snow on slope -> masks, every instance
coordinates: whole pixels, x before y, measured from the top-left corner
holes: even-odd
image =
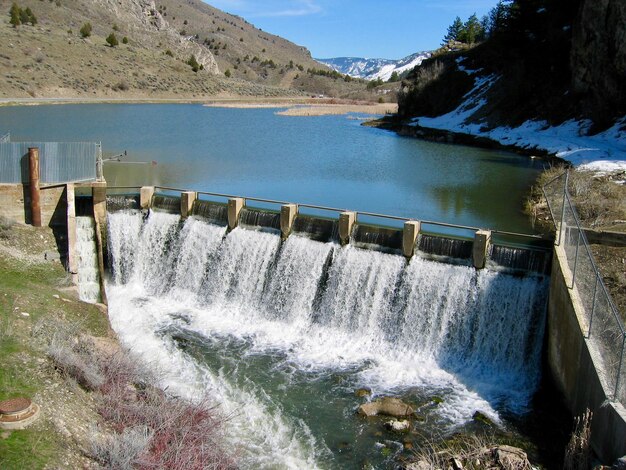
[[[486,130],[483,123],[469,123],[468,119],[486,104],[485,95],[489,88],[498,80],[497,76],[491,75],[485,77],[475,76],[473,89],[464,96],[465,100],[458,108],[447,114],[433,118],[421,117],[412,119],[415,125],[490,138],[505,145],[513,145],[524,148],[535,148],[545,150],[578,166],[597,171],[609,171],[626,168],[626,115],[618,120],[612,127],[601,133],[591,136],[587,133],[592,123],[585,120],[581,121],[569,120],[558,126],[551,126],[544,121],[528,121],[518,127],[513,128],[504,126]],[[460,66],[460,69],[473,76],[477,72],[465,70]]]
[[[399,60],[385,59],[372,59],[349,57],[345,57],[325,59],[316,59],[317,61],[329,66],[340,73],[349,75],[356,78],[371,80],[379,78],[384,81],[388,80],[394,71],[400,74],[411,69],[420,64],[425,59],[431,56],[430,52],[419,52]]]

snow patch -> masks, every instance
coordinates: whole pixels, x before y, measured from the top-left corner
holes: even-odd
[[[505,145],[514,145],[522,148],[542,150],[549,152],[582,168],[603,172],[626,170],[626,116],[618,120],[612,127],[601,133],[594,135],[587,135],[592,122],[585,120],[580,121],[570,120],[558,126],[550,126],[547,122],[531,120],[513,128],[506,126],[489,129],[479,122],[471,123],[467,121],[487,103],[485,94],[500,77],[493,75],[475,78],[474,87],[464,97],[463,103],[451,112],[434,118],[424,117],[413,118],[412,123],[419,126],[490,138]],[[457,66],[461,67],[462,58],[457,58]]]

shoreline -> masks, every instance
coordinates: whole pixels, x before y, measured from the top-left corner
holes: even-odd
[[[453,131],[407,124],[399,121],[393,117],[384,117],[384,118],[367,121],[361,125],[394,132],[401,136],[415,138],[431,142],[453,144],[495,150],[501,150],[527,156],[533,159],[541,159],[546,161],[551,164],[559,164],[573,167],[572,163],[547,150],[535,147],[531,148],[518,146],[513,144],[504,144],[491,138]]]
[[[329,98],[291,97],[274,97],[252,98],[230,97],[204,98],[105,98],[73,97],[52,97],[48,98],[0,98],[0,107],[81,104],[199,104],[207,107],[241,109],[277,109],[288,108],[276,114],[287,116],[307,116],[338,115],[352,113],[375,115],[383,115],[397,112],[397,103],[378,103]]]

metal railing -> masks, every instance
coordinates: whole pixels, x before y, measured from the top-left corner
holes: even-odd
[[[7,132],[7,133],[0,135],[0,143],[5,143],[10,142],[10,132]]]
[[[240,198],[246,200],[264,203],[280,205],[289,204],[293,202],[228,194],[200,191],[195,191],[197,194],[223,198]],[[350,211],[356,213],[358,222],[358,216],[364,216],[405,222],[418,220],[413,218],[360,211]],[[420,223],[434,226],[464,230],[473,231],[482,230],[478,227],[460,225],[434,221],[420,220]],[[544,235],[528,234],[498,230],[490,230],[492,234],[496,234],[530,239],[541,240],[545,239]],[[329,207],[303,203],[297,203],[298,207],[339,213],[348,211],[350,209]],[[165,191],[176,192],[181,193],[190,190],[161,186],[155,186],[155,189]],[[109,189],[139,189],[139,187],[127,186],[121,186],[117,187],[109,187]]]
[[[598,351],[598,360],[602,363],[605,385],[614,400],[626,403],[626,368],[624,362],[626,342],[626,330],[618,310],[613,302],[595,262],[594,258],[568,189],[568,171],[543,185],[543,192],[557,231],[556,245],[563,247],[572,281],[568,287],[577,293],[586,323],[587,331],[582,331]]]

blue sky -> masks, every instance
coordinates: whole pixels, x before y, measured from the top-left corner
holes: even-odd
[[[349,56],[398,59],[417,51],[434,49],[438,47],[448,27],[458,14],[464,21],[474,12],[480,17],[485,14],[496,4],[496,0],[206,0],[214,7],[242,17],[263,30],[283,37],[310,49],[314,58]]]

